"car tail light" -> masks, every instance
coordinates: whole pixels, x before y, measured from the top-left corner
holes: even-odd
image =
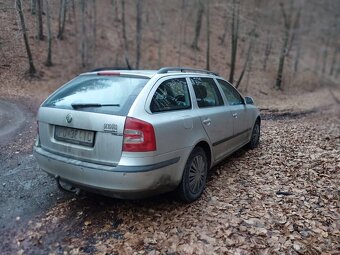
[[[123,151],[130,152],[139,152],[156,151],[156,142],[154,129],[151,124],[135,118],[127,117],[125,123],[124,132]]]
[[[100,71],[102,72],[98,72],[97,75],[108,76],[119,76],[120,74],[120,72],[110,71]]]

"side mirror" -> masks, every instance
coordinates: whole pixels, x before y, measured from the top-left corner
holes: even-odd
[[[254,104],[254,101],[252,97],[250,97],[246,96],[245,99],[246,104]]]

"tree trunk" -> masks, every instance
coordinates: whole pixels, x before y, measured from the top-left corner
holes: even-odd
[[[96,46],[97,30],[97,9],[96,0],[93,0],[93,47],[95,50]]]
[[[118,0],[111,0],[112,8],[113,6],[114,17],[114,21],[118,22],[119,21],[120,21],[119,17],[118,4]]]
[[[331,64],[329,75],[332,76],[333,76],[335,69],[336,71],[337,60],[337,56],[340,51],[338,47],[335,47],[335,48]]]
[[[207,6],[206,21],[206,30],[207,36],[206,53],[206,70],[210,70],[210,1],[208,1],[206,2]]]
[[[122,10],[122,29],[124,44],[124,56],[126,64],[129,70],[130,68],[131,70],[131,66],[129,60],[129,50],[127,37],[126,30],[125,12],[125,0],[121,0]]]
[[[249,45],[246,56],[246,61],[245,59],[244,65],[239,78],[235,86],[237,88],[239,87],[242,80],[244,76],[246,70],[248,66],[248,64],[251,58],[252,51],[254,44],[255,41],[256,25],[255,26],[251,33],[250,34],[250,40]]]
[[[297,40],[296,47],[296,52],[294,64],[294,72],[297,73],[298,71],[299,62],[301,54],[301,49],[300,40]]]
[[[46,6],[47,20],[48,38],[48,50],[47,59],[45,63],[46,66],[52,66],[52,39],[51,26],[51,22],[50,9],[49,0],[46,0]]]
[[[43,40],[44,38],[43,31],[42,14],[43,10],[42,9],[42,0],[36,0],[37,2],[37,39],[39,40]]]
[[[143,0],[137,0],[136,5],[136,61],[135,68],[138,69],[139,69],[140,64],[141,52],[142,31],[142,17],[143,9],[142,11],[143,5]]]
[[[204,7],[203,2],[202,0],[198,0],[198,7],[196,23],[195,28],[195,34],[193,42],[191,46],[193,49],[198,50],[198,40],[200,36],[202,21],[202,19],[204,11]]]
[[[227,33],[228,26],[229,24],[229,19],[227,14],[228,12],[226,9],[225,14],[224,20],[225,18],[223,33],[221,37],[220,38],[220,44],[223,45],[225,44],[225,40]]]
[[[87,55],[86,38],[86,32],[85,19],[86,1],[87,0],[82,0],[80,1],[81,7],[81,59],[82,67],[86,67],[87,65]]]
[[[263,70],[266,71],[267,65],[268,60],[271,53],[272,47],[272,40],[273,39],[269,38],[269,34],[268,32],[268,37],[267,41],[264,55],[265,57],[264,56],[263,66]]]
[[[240,4],[235,1],[237,0],[233,0],[233,4],[232,23],[232,31],[231,46],[232,44],[231,51],[231,65],[230,69],[229,82],[232,83],[234,82],[234,75],[236,66],[236,62],[238,43],[239,23],[239,8],[238,4]]]
[[[289,45],[289,40],[291,25],[291,17],[292,13],[290,11],[290,16],[288,17],[286,13],[282,2],[280,5],[284,22],[284,41],[281,50],[279,61],[278,71],[277,74],[276,83],[275,85],[276,89],[281,90],[282,88],[282,83],[284,67],[285,57],[287,56]]]
[[[16,0],[16,5],[20,20],[22,31],[24,39],[25,46],[28,58],[29,66],[28,74],[32,77],[33,76],[36,74],[36,70],[33,63],[33,60],[31,52],[29,45],[26,28],[24,16],[22,9],[22,7],[21,0]]]
[[[163,38],[164,24],[165,26],[162,13],[158,10],[157,9],[156,14],[158,21],[158,30],[159,28],[158,35],[158,65],[159,67],[162,66],[162,54]],[[164,2],[165,1],[160,2],[163,4]]]
[[[320,52],[322,51],[318,50],[316,54],[314,67],[314,71],[317,75],[319,72],[319,64],[320,60],[319,62],[320,56]]]
[[[35,15],[36,13],[37,4],[37,0],[30,0],[30,10],[32,15]]]
[[[326,70],[327,65],[328,53],[328,48],[326,43],[326,46],[323,48],[322,61],[321,76],[324,77]]]
[[[282,88],[282,84],[284,65],[285,59],[287,52],[288,43],[289,39],[289,34],[288,30],[285,31],[284,42],[281,51],[280,55],[279,64],[276,81],[276,86],[275,84],[276,89],[281,90]]]
[[[177,59],[178,64],[176,65],[181,66],[182,49],[182,45],[185,43],[185,39],[183,43],[183,36],[185,31],[185,27],[184,22],[185,24],[186,5],[186,0],[182,0],[180,5],[181,13],[179,21],[179,31],[180,29],[178,40],[178,61]]]
[[[57,38],[61,40],[63,39],[63,37],[65,26],[66,17],[67,7],[67,0],[60,0],[59,21],[58,19],[58,33]]]

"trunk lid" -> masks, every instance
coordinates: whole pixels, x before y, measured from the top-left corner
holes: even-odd
[[[117,165],[120,159],[122,151],[123,136],[122,136],[126,117],[111,115],[86,112],[72,111],[63,109],[41,108],[39,112],[39,134],[41,147],[50,152],[59,155],[88,162],[112,166]],[[73,118],[69,124],[66,118]]]
[[[112,166],[117,165],[121,158],[123,142],[123,134],[126,116],[135,99],[149,79],[144,77],[107,76],[91,74],[92,75],[81,75],[59,89],[48,98],[39,109],[38,118],[40,144],[42,148],[52,153],[78,160],[105,165]]]

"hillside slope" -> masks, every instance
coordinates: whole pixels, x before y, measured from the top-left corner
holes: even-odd
[[[63,40],[58,40],[56,36],[58,29],[59,1],[50,1],[52,25],[52,61],[54,65],[48,68],[44,65],[47,53],[47,39],[40,41],[35,39],[36,29],[36,15],[32,15],[29,4],[25,1],[24,11],[34,63],[38,71],[38,78],[28,78],[24,75],[28,67],[18,16],[12,1],[7,0],[0,4],[0,22],[1,26],[0,45],[0,76],[1,82],[0,97],[32,101],[35,109],[48,94],[79,73],[100,66],[125,66],[124,42],[122,32],[122,6],[120,1],[112,0],[86,1],[84,16],[85,35],[82,31],[82,15],[79,1],[69,1],[66,18],[66,29]],[[304,48],[299,61],[299,71],[294,73],[293,68],[297,47],[294,43],[286,60],[283,81],[283,91],[274,90],[277,68],[284,30],[282,15],[278,3],[267,0],[253,0],[240,3],[239,44],[236,67],[236,78],[240,77],[251,38],[250,33],[255,27],[256,33],[251,64],[247,68],[240,90],[254,97],[256,102],[263,108],[309,108],[335,102],[329,91],[330,87],[334,96],[340,98],[338,90],[334,86],[337,76],[329,76],[329,69],[332,62],[331,56],[325,60],[327,69],[323,75],[315,71],[315,64],[320,58],[320,43],[330,56],[333,49],[330,41],[324,42],[322,37],[326,30],[332,32],[333,16],[339,15],[334,1],[325,1],[322,5],[315,1],[311,1],[307,4],[297,3],[289,9],[293,20],[302,5],[301,28],[295,37],[299,37]],[[162,66],[186,66],[206,68],[206,53],[207,31],[206,27],[207,1],[203,1],[205,7],[203,15],[201,31],[198,42],[199,50],[194,50],[191,46],[194,36],[198,1],[181,1],[145,0],[143,4],[141,69],[157,69]],[[210,2],[210,45],[210,68],[228,79],[230,65],[231,39],[232,1],[214,0]],[[135,1],[125,1],[125,17],[130,61],[134,66],[136,51],[136,10]],[[85,41],[86,53],[85,67],[80,58],[81,40]],[[270,43],[271,48],[266,71],[263,67],[266,49]],[[309,22],[317,15],[322,22],[315,24]],[[44,32],[46,37],[47,19],[43,14]],[[226,35],[224,44],[220,44],[224,31]],[[285,9],[290,8],[286,3]],[[299,99],[303,95],[303,100]]]

